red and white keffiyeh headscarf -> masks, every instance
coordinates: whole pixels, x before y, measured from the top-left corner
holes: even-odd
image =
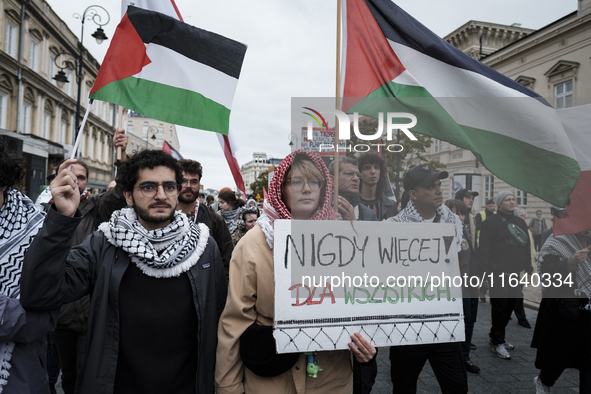
[[[303,150],[297,150],[289,155],[280,163],[276,169],[270,184],[267,198],[264,202],[263,207],[263,213],[256,222],[262,227],[271,250],[273,247],[273,221],[279,219],[292,219],[291,213],[281,198],[281,186],[284,180],[286,173],[293,163],[296,155],[304,155],[309,157],[323,175],[324,179],[323,194],[324,199],[321,205],[309,220],[336,220],[334,211],[331,205],[332,193],[332,181],[328,169],[321,158],[317,153]]]

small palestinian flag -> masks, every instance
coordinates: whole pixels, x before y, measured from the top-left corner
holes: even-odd
[[[245,45],[216,34],[189,25],[163,14],[130,6],[119,24],[91,92],[91,98],[118,104],[148,117],[175,124],[224,134],[228,133],[231,106],[246,50]]]
[[[580,169],[572,145],[556,112],[549,103],[537,94],[464,53],[443,40],[404,11],[390,0],[346,0],[343,10],[344,42],[343,69],[341,73],[343,108],[347,113],[358,113],[376,118],[388,112],[415,115],[417,122],[410,131],[425,134],[471,151],[482,164],[495,175],[516,188],[535,195],[555,205],[564,206],[580,175]]]
[[[165,152],[169,154],[174,158],[178,160],[179,160],[183,159],[182,155],[176,150],[166,141],[164,141],[162,149]]]

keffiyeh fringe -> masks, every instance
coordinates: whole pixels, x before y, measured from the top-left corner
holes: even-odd
[[[125,208],[113,213],[109,222],[103,222],[98,229],[103,232],[109,243],[122,249],[129,254],[131,261],[146,275],[157,278],[164,278],[177,277],[188,270],[196,264],[207,246],[209,235],[209,228],[203,223],[195,224],[189,221],[186,215],[176,211],[172,222],[165,228],[147,231],[139,222],[135,211],[131,208]]]
[[[585,248],[573,233],[567,235],[560,235],[556,236],[550,235],[540,250],[538,258],[538,271],[540,274],[544,273],[544,267],[543,260],[546,255],[554,255],[566,259],[570,258],[578,251]],[[574,294],[579,297],[585,297],[591,299],[591,257],[588,255],[586,259],[578,265],[578,269],[575,273],[577,288]]]
[[[437,208],[436,214],[440,216],[440,223],[449,223],[454,225],[455,233],[455,237],[457,252],[459,252],[463,249],[461,245],[464,239],[463,236],[463,227],[459,217],[455,214],[445,205],[442,205]],[[415,222],[417,223],[425,221],[416,209],[412,200],[409,201],[405,208],[399,212],[399,214],[387,220],[389,221],[400,222]]]

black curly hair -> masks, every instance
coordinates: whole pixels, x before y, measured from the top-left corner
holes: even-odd
[[[4,144],[0,140],[0,187],[11,187],[18,183],[23,178],[24,174],[24,165],[22,161],[13,157],[6,152]]]
[[[139,177],[139,171],[147,168],[152,169],[156,167],[163,166],[169,168],[175,172],[175,177],[178,184],[182,184],[182,168],[178,161],[169,154],[161,150],[143,150],[122,163],[118,170],[117,183],[121,185],[124,191],[132,191]]]

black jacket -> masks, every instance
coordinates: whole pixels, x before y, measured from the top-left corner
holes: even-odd
[[[52,208],[48,214],[43,227],[30,246],[23,265],[21,281],[21,303],[25,308],[33,310],[51,310],[80,298],[87,294],[91,295],[87,336],[86,359],[81,375],[80,392],[87,394],[109,394],[113,393],[119,345],[119,312],[118,297],[121,280],[130,263],[130,259],[127,253],[109,243],[101,231],[94,232],[81,244],[70,248],[70,241],[82,217],[71,218],[59,214]],[[198,335],[199,357],[197,371],[197,393],[213,393],[218,321],[226,301],[227,285],[218,249],[214,241],[210,236],[205,250],[197,263],[187,273],[191,284],[198,321]]]
[[[210,234],[216,242],[220,252],[227,279],[229,276],[229,265],[233,250],[232,238],[227,226],[223,218],[215,213],[212,208],[208,207],[204,204],[199,204],[197,222],[205,224],[210,230]]]
[[[483,222],[479,240],[479,247],[477,251],[477,257],[481,272],[500,274],[518,273],[524,270],[529,273],[532,273],[530,245],[529,236],[526,245],[521,246],[516,242],[510,233],[508,227],[509,224],[514,224],[528,234],[528,228],[524,220],[516,216],[512,213],[508,214],[498,211],[497,214],[490,216]]]

